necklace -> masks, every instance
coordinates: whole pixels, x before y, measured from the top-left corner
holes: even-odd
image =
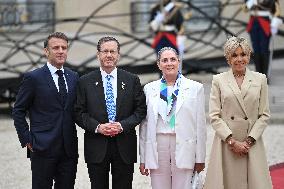
[[[239,78],[246,75],[244,74],[246,73],[239,74],[233,73],[234,77]]]

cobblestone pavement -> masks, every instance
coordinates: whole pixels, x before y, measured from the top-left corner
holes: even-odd
[[[21,148],[12,120],[8,118],[1,118],[0,121],[0,177],[0,188],[5,189],[31,189],[31,177],[30,164],[29,159],[26,158],[26,150]],[[283,140],[284,136],[284,125],[278,124],[279,125],[273,124],[268,127],[265,131],[264,136],[264,140],[266,147],[269,166],[277,163],[284,162],[284,144]],[[79,149],[79,159],[76,183],[75,186],[76,189],[90,189],[90,184],[86,166],[84,162],[83,155],[83,130],[78,127]],[[150,178],[145,176],[140,175],[137,163],[135,167],[133,186],[134,189],[150,189]],[[208,159],[214,134],[212,128],[208,126],[207,131],[208,131],[207,148],[207,158],[206,162],[208,162]]]

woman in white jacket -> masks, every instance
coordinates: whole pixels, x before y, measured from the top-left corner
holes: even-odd
[[[140,141],[139,145],[140,151],[140,171],[142,175],[151,175],[151,184],[153,189],[190,189],[192,175],[194,170],[199,172],[203,170],[205,165],[206,137],[206,130],[204,102],[204,90],[203,85],[199,83],[186,78],[178,71],[180,61],[177,52],[172,48],[166,47],[159,50],[157,64],[162,73],[162,78],[156,81],[151,82],[144,87],[147,103],[147,116],[140,126]]]

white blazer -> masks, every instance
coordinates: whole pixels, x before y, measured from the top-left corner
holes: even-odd
[[[206,123],[203,85],[195,81],[186,78],[182,76],[176,107],[176,122],[175,126],[176,140],[176,151],[175,155],[177,168],[193,169],[196,162],[197,163],[204,163],[206,154]],[[157,80],[145,85],[144,92],[146,96],[147,108],[147,116],[140,125],[139,130],[139,143],[140,163],[145,163],[145,168],[150,169],[158,169],[158,157],[156,135],[156,131],[158,116],[158,108],[160,97],[160,85],[161,81]]]

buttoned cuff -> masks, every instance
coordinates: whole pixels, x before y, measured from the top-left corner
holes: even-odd
[[[97,125],[96,130],[95,128],[95,133],[98,133],[98,130],[100,125],[101,124]]]

